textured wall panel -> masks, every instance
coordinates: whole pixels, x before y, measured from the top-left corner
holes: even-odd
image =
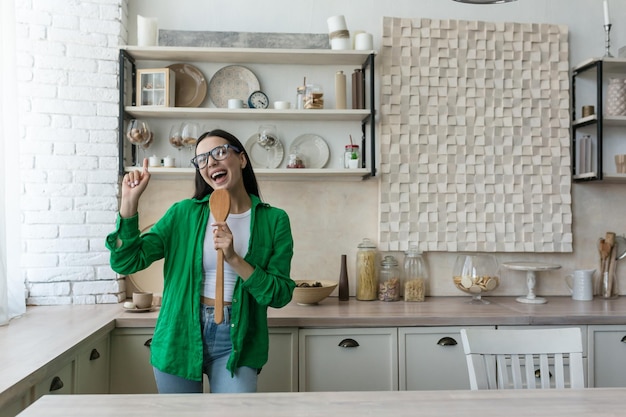
[[[396,18],[384,17],[381,59],[381,220],[379,246],[383,250],[406,250],[409,241],[420,243],[421,250],[438,251],[531,252],[572,252],[572,236],[570,134],[570,107],[567,27],[558,25]]]

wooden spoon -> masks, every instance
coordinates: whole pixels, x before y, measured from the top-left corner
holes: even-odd
[[[222,250],[218,248],[217,253],[216,284],[214,319],[215,323],[220,324],[223,320],[224,294],[224,255]],[[224,189],[217,189],[211,194],[209,202],[210,209],[216,222],[222,222],[226,220],[228,216],[230,208],[230,197],[228,191]]]

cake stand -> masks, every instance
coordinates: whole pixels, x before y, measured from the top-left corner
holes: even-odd
[[[526,262],[522,261],[520,262],[506,262],[502,263],[502,266],[511,270],[526,271],[527,283],[528,292],[526,296],[521,296],[516,299],[517,302],[529,304],[540,304],[547,303],[546,299],[535,295],[536,276],[537,272],[560,269],[561,265],[535,262]]]

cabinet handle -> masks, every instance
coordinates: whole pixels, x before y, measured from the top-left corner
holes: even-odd
[[[621,342],[626,343],[626,336],[624,336],[623,338],[622,336]]]
[[[93,348],[90,354],[90,361],[96,360],[96,359],[100,358],[100,355],[97,349]]]
[[[147,342],[144,343],[144,347],[145,346],[149,348],[151,347],[152,338],[151,338],[145,341]]]
[[[351,348],[358,347],[359,345],[359,343],[353,339],[349,338],[345,338],[347,339],[344,339],[337,345],[343,348]]]
[[[457,341],[454,338],[450,337],[442,337],[437,343],[438,345],[443,346],[453,346],[457,345]]]
[[[51,392],[59,390],[63,388],[64,387],[64,383],[63,382],[59,376],[55,376],[52,380],[50,385],[49,392]]]

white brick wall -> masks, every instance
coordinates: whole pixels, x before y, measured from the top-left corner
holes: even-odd
[[[117,164],[118,66],[118,45],[126,43],[127,0],[92,0],[88,1],[44,0],[37,1],[17,0],[19,127],[19,153],[22,183],[20,201],[21,209],[22,253],[21,264],[28,293],[27,304],[37,305],[112,303],[121,301],[125,296],[125,285],[110,268],[108,252],[104,246],[104,238],[112,229],[118,208]]]

